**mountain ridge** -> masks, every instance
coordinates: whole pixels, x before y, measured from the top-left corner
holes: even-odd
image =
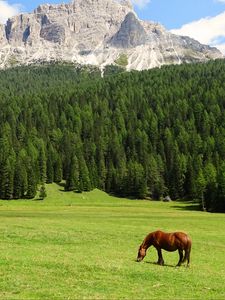
[[[138,70],[148,69],[167,64],[175,64],[206,61],[210,59],[224,58],[218,49],[202,44],[188,37],[178,36],[169,32],[160,24],[149,21],[143,21],[139,19],[134,11],[130,0],[74,0],[68,4],[44,4],[40,5],[31,13],[22,14],[8,19],[6,25],[0,25],[0,68],[5,68],[14,65],[20,65],[44,62],[59,61],[64,61],[82,64],[90,64],[103,68],[107,65],[114,64],[122,54],[127,57],[127,65],[125,66],[127,70],[135,69]]]

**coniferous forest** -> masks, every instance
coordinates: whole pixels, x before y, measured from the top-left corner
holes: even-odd
[[[174,199],[197,200],[203,208],[209,211],[225,211],[225,60],[220,60],[207,63],[164,67],[147,71],[112,74],[106,74],[102,79],[98,70],[85,68],[76,68],[70,65],[49,65],[12,68],[0,72],[0,199],[34,198],[38,186],[43,188],[46,183],[65,181],[65,190],[78,192],[91,190],[96,187],[119,196],[159,199],[167,195]]]

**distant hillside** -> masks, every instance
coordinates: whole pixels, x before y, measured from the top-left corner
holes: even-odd
[[[221,211],[225,209],[225,61],[220,60],[203,64],[195,64],[176,66],[169,66],[149,71],[123,73],[102,78],[97,70],[77,69],[69,65],[63,65],[15,68],[0,72],[0,195],[2,199],[32,198],[36,194],[37,184],[66,181],[65,190],[87,191],[97,187],[105,191],[122,196],[141,198],[149,197],[155,199],[168,195],[173,199],[196,199],[205,209]]]

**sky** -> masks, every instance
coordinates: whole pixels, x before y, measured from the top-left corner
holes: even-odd
[[[140,19],[149,20],[161,23],[163,25],[169,30],[174,33],[182,35],[187,35],[196,39],[202,43],[218,47],[225,55],[225,0],[131,0],[133,3],[135,11]],[[40,3],[58,3],[69,2],[69,0],[4,0],[0,0],[0,23],[5,23],[8,17],[12,16],[21,12],[32,12]]]

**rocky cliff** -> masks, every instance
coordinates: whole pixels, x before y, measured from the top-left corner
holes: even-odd
[[[56,61],[68,61],[83,64],[89,64],[96,65],[103,68],[105,65],[118,63],[120,56],[126,56],[126,66],[127,70],[134,69],[140,70],[160,66],[164,64],[177,64],[185,62],[205,61],[210,59],[223,58],[222,54],[217,49],[202,44],[190,38],[177,36],[169,32],[159,24],[139,20],[133,10],[130,0],[74,0],[70,4],[50,5],[41,5],[32,13],[19,15],[9,19],[5,25],[0,25],[0,68],[4,68],[12,65]]]

